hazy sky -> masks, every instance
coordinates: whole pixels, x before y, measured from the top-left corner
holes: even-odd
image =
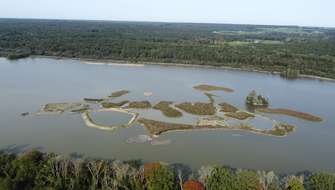
[[[29,18],[74,19],[107,20],[155,21],[188,22],[234,23],[259,24],[294,25],[335,27],[335,0],[0,0],[0,17],[5,18]]]

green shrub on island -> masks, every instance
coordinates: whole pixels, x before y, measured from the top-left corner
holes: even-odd
[[[246,105],[254,107],[267,107],[269,104],[269,100],[261,95],[258,95],[255,90],[254,90],[250,92],[246,98]]]

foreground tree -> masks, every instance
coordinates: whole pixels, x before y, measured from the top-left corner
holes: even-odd
[[[211,172],[211,174],[206,181],[206,188],[212,190],[229,190],[234,189],[234,185],[236,178],[236,177],[233,171],[230,169],[222,167],[215,167]]]
[[[236,190],[262,190],[262,186],[261,186],[259,177],[257,173],[253,171],[243,170],[237,172],[237,180],[235,185],[234,185]]]
[[[155,164],[153,164],[153,165],[145,167],[145,176],[146,186],[148,190],[174,190],[178,189],[178,186],[176,182],[176,177],[174,173],[166,166]]]
[[[307,182],[307,185],[308,189],[315,190],[334,190],[335,188],[335,175],[326,173],[315,173],[310,176]]]
[[[287,190],[304,190],[303,181],[303,179],[295,176],[289,176],[286,181],[285,188]]]

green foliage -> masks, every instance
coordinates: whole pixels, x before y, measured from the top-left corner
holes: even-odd
[[[267,190],[280,190],[280,188],[279,184],[275,183],[277,182],[272,182],[272,184],[271,182],[267,188]]]
[[[43,154],[37,151],[33,150],[34,151],[27,152],[20,156],[12,162],[11,167],[9,171],[9,176],[5,179],[7,182],[10,189],[17,190],[15,189],[20,190],[31,189],[34,187],[34,183],[35,177],[41,167],[41,164],[43,160]]]
[[[286,189],[289,190],[304,190],[304,187],[302,182],[297,177],[293,176],[289,177],[286,183]]]
[[[12,161],[15,159],[15,156],[11,154],[7,154],[0,152],[0,178],[8,177],[11,166]]]
[[[152,167],[148,167],[145,173],[140,161],[125,163],[125,162],[101,160],[84,160],[67,158],[53,154],[44,154],[37,151],[31,151],[17,156],[0,152],[0,190],[81,190],[85,189],[98,190],[176,190],[180,189],[180,182],[173,170],[166,166]],[[208,190],[278,190],[282,189],[291,190],[304,190],[304,186],[307,190],[333,190],[335,186],[335,178],[334,174],[326,173],[315,173],[309,176],[305,182],[303,176],[286,176],[280,177],[271,172],[244,170],[233,170],[229,168],[221,167],[203,167],[199,172],[200,176],[197,180],[195,176],[189,177],[202,182]]]
[[[216,167],[212,170],[211,174],[206,181],[206,188],[212,190],[229,190],[234,189],[234,184],[236,180],[236,176],[232,170],[228,168],[220,167]]]
[[[257,173],[253,171],[243,170],[237,172],[237,177],[236,184],[234,185],[236,190],[254,190],[261,189],[261,186],[259,177]]]
[[[38,173],[35,179],[35,189],[43,189],[48,188],[57,190],[66,189],[82,189],[88,186],[89,182],[88,180],[89,178],[88,174],[84,167],[83,163],[79,160],[73,161],[56,155],[50,154],[46,159]]]
[[[168,168],[164,166],[161,167],[150,171],[146,177],[146,181],[147,189],[150,190],[176,190],[177,188],[175,181],[176,177],[174,173]]]
[[[258,95],[255,90],[254,90],[250,92],[246,98],[245,102],[247,103],[245,104],[252,107],[255,106],[265,107],[269,105],[269,103],[268,99],[262,96],[263,95]]]
[[[15,158],[15,156],[10,154],[10,155],[0,152],[0,190],[6,189],[10,189],[11,185],[10,171],[12,166],[12,163]]]
[[[134,190],[141,190],[145,189],[145,187],[144,178],[142,174],[139,174],[135,175],[131,175],[129,178],[129,189]]]
[[[298,78],[299,74],[299,70],[290,68],[287,68],[287,70],[282,72],[281,71],[281,76],[285,78],[291,79],[295,79]]]
[[[208,65],[237,67],[270,71],[286,72],[288,68],[293,68],[302,74],[307,74],[335,78],[335,29],[312,28],[264,26],[217,24],[188,24],[154,23],[114,22],[103,22],[32,20],[0,19],[0,55],[14,59],[31,55],[40,55],[100,59],[111,59],[124,60],[136,62],[143,61]]]
[[[322,173],[315,173],[310,176],[307,183],[309,187],[309,189],[314,190],[331,190],[335,189],[335,178],[334,174]]]
[[[14,53],[9,53],[7,56],[8,59],[12,60],[24,58],[29,57],[31,53],[29,52],[16,52]]]

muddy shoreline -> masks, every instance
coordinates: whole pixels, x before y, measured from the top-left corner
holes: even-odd
[[[138,61],[137,63],[125,60],[102,59],[80,58],[71,58],[59,56],[37,56],[33,55],[35,56],[30,56],[30,58],[49,58],[63,60],[61,59],[72,60],[77,60],[83,62],[88,62],[82,64],[105,64],[118,65],[131,66],[138,67],[136,66],[155,65],[163,66],[170,67],[168,66],[179,67],[199,68],[216,69],[228,70],[237,71],[254,72],[259,73],[270,74],[279,76],[281,72],[273,72],[256,69],[248,68],[238,68],[226,66],[201,65],[197,64],[172,63],[154,62]],[[311,75],[300,74],[297,78],[298,79],[306,79],[324,81],[335,82],[335,79],[330,78]]]

